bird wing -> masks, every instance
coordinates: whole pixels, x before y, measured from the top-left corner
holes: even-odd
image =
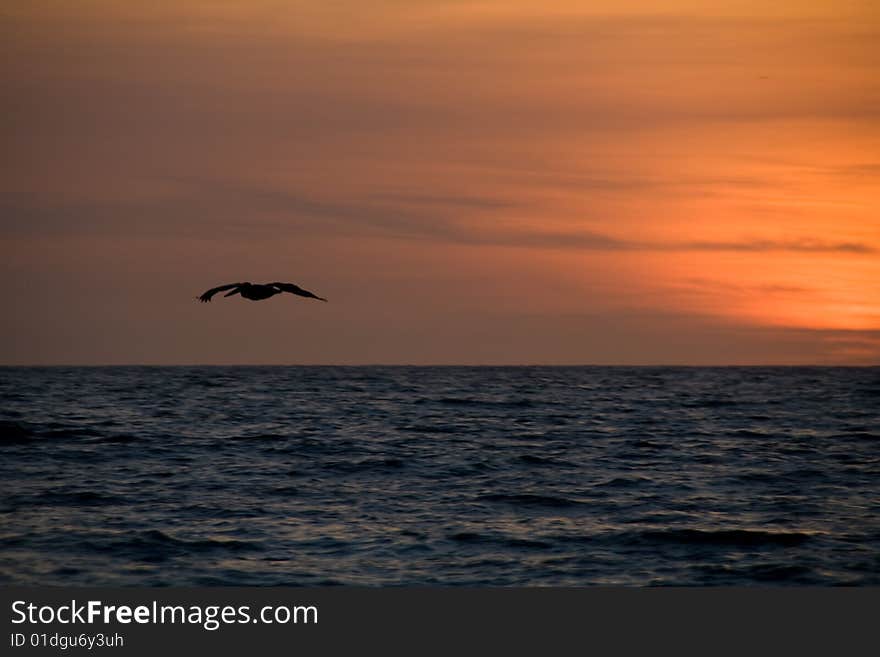
[[[271,284],[274,287],[283,292],[287,292],[304,297],[312,298],[326,302],[328,300],[319,296],[318,296],[311,292],[297,286],[297,285],[289,283],[276,282]]]
[[[243,283],[233,283],[220,286],[210,289],[197,298],[202,302],[210,302],[212,297],[217,293],[226,290],[240,287]]]

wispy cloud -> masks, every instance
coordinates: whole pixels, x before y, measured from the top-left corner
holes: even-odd
[[[669,243],[666,247],[672,250],[725,251],[762,252],[775,251],[781,251],[815,253],[873,254],[878,252],[877,248],[864,243],[828,241],[810,238],[786,240],[764,240],[760,239],[737,241],[697,241],[677,243]]]
[[[878,248],[868,243],[815,237],[794,237],[787,239],[766,239],[755,237],[725,240],[642,240],[589,229],[550,230],[523,228],[506,220],[510,211],[540,213],[541,208],[528,201],[489,195],[461,194],[438,195],[400,192],[374,192],[346,197],[327,198],[244,181],[180,180],[180,194],[139,201],[113,202],[26,202],[13,194],[0,199],[0,226],[6,236],[55,233],[144,234],[173,236],[180,233],[210,236],[226,232],[239,236],[244,232],[258,236],[267,230],[279,234],[308,230],[310,234],[349,237],[370,237],[503,247],[597,251],[743,252],[748,253],[783,252],[799,253],[869,255],[878,253]]]
[[[824,171],[831,175],[839,177],[859,180],[872,181],[880,176],[880,163],[874,162],[861,163],[825,168]]]

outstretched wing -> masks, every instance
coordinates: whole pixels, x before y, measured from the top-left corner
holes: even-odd
[[[220,286],[210,289],[197,298],[202,302],[210,302],[213,296],[217,293],[226,290],[239,287],[243,284],[239,283],[233,283]]]
[[[283,292],[288,292],[293,294],[326,302],[328,300],[319,296],[318,296],[311,292],[301,288],[296,285],[289,283],[276,282],[271,285]]]

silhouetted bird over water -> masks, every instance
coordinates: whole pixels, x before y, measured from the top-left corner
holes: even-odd
[[[243,298],[254,301],[267,299],[275,295],[285,292],[326,302],[328,300],[318,296],[293,284],[278,282],[263,284],[253,284],[248,282],[223,285],[210,289],[197,298],[202,302],[209,302],[216,293],[227,290],[231,290],[224,297],[240,294]]]

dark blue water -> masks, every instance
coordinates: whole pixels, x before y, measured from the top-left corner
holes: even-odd
[[[880,585],[880,368],[654,368],[209,367],[125,368],[2,368],[0,372],[0,583],[76,585],[325,585],[797,585]]]

